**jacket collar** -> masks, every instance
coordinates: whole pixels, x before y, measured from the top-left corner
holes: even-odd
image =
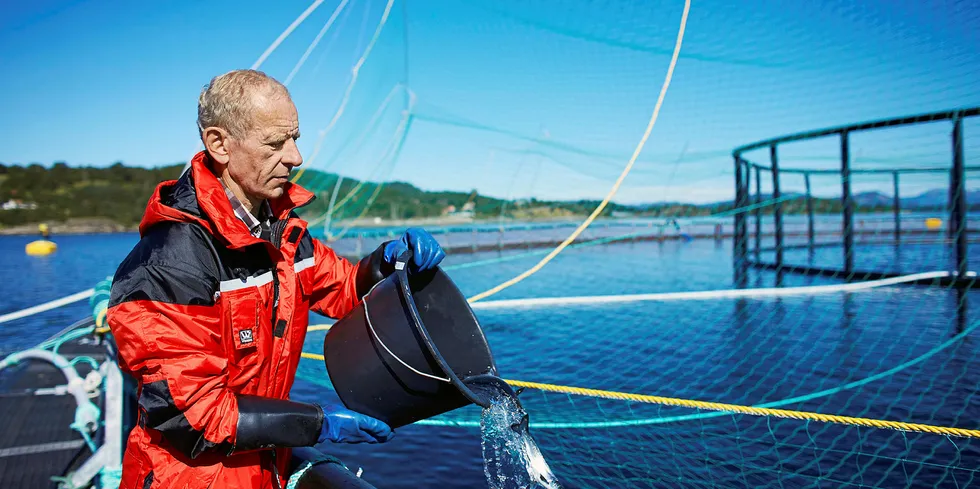
[[[247,226],[235,214],[223,186],[212,170],[212,162],[205,151],[196,154],[191,161],[191,167],[179,180],[164,182],[159,185],[149,203],[140,226],[141,236],[152,225],[162,221],[195,222],[202,225],[212,234],[222,239],[231,248],[235,249],[266,242],[251,235]],[[289,181],[286,185],[283,195],[268,202],[276,219],[287,219],[293,210],[306,205],[314,200],[314,194]]]

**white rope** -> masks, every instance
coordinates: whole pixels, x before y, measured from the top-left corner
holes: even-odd
[[[350,99],[352,91],[357,83],[360,71],[365,62],[372,51],[388,19],[394,0],[389,0],[373,35],[361,56],[352,68],[351,73],[351,78],[347,85],[339,107],[335,112],[327,126],[318,133],[318,138],[315,144],[313,153],[293,181],[298,181],[298,176],[304,172],[306,167],[311,165],[319,153],[319,149],[326,137],[332,130],[340,118],[343,114]]]
[[[298,26],[322,4],[324,0],[315,0],[312,4],[283,31],[280,35],[262,54],[252,65],[250,69],[257,70],[264,62],[279,46]]]
[[[409,123],[415,102],[415,94],[410,89],[406,89],[409,95],[408,107],[402,113],[402,118],[387,148],[378,161],[369,178],[373,177],[383,167],[387,159],[391,165],[388,171],[392,171],[397,162],[395,158],[399,153],[405,139],[405,134],[409,127]],[[373,204],[373,200],[369,200],[363,209],[360,216],[350,220],[346,226],[337,234],[327,233],[328,241],[333,242],[339,240],[347,233]],[[332,204],[327,213],[324,227],[325,231],[329,231],[329,223],[336,208]],[[372,199],[377,197],[381,187],[377,187]],[[353,194],[352,190],[342,203],[346,203]],[[378,186],[385,185],[379,182]],[[360,186],[367,182],[361,182]],[[334,200],[332,196],[331,204]]]
[[[343,114],[348,103],[353,89],[357,82],[361,69],[374,47],[388,19],[394,0],[389,0],[374,33],[362,55],[354,66],[351,71],[351,79],[347,86],[339,108],[335,113],[332,119],[324,131],[329,133],[339,119]]]
[[[384,100],[375,111],[365,128],[353,144],[353,148],[352,152],[356,154],[361,148],[368,135],[374,128],[374,124],[390,103],[396,93],[405,87],[399,83],[392,88]],[[326,220],[325,231],[329,226],[329,216],[332,215],[332,211],[341,184],[344,179],[344,175],[338,174],[338,178],[329,202],[327,213],[307,222],[308,227],[314,226]],[[312,161],[319,152],[322,139],[319,139],[310,159]],[[333,159],[320,169],[326,170],[336,158]],[[339,151],[335,156],[340,155]]]
[[[89,289],[69,296],[32,307],[0,316],[0,324],[29,316],[37,314],[89,298],[94,294],[94,289]]]
[[[467,299],[471,302],[480,301],[516,284],[536,273],[571,244],[588,228],[611,201],[632,169],[643,150],[652,132],[657,120],[674,72],[683,40],[691,4],[691,0],[685,0],[684,7],[673,52],[661,90],[647,126],[629,161],[610,190],[604,198],[586,219],[563,241],[547,255],[531,268],[512,278],[472,297]]]
[[[859,291],[917,281],[955,276],[957,274],[944,271],[936,271],[906,275],[892,278],[854,283],[814,286],[712,290],[703,291],[619,295],[541,298],[533,298],[475,302],[470,304],[472,309],[495,309],[602,304],[653,301],[700,300],[804,295],[811,295]],[[967,277],[976,277],[976,272],[968,272]]]
[[[349,0],[342,0],[326,23],[322,28],[312,43],[308,47],[300,59],[291,71],[283,83],[287,86],[289,85],[295,75],[307,60],[322,38],[330,29],[338,16],[348,4]]]
[[[368,307],[368,301],[364,299],[382,282],[377,282],[362,299],[362,304],[366,322],[372,335],[385,350],[390,355],[407,368],[413,372],[421,376],[451,384],[451,379],[438,377],[418,370],[408,364],[390,350],[381,339],[375,330],[369,316]]]

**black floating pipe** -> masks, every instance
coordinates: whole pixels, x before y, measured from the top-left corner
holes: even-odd
[[[950,120],[956,118],[972,117],[980,115],[980,107],[973,107],[965,109],[960,109],[953,111],[946,111],[882,120],[871,121],[843,126],[839,126],[783,136],[753,143],[736,148],[732,153],[739,154],[777,144],[810,139],[846,132],[854,132],[867,130],[945,120]]]
[[[814,237],[815,233],[814,226],[814,214],[812,197],[810,179],[810,174],[805,172],[804,175],[805,190],[806,196],[806,207],[808,227],[808,243],[811,248],[814,246]]]
[[[772,197],[774,201],[774,216],[775,236],[776,262],[777,270],[779,270],[783,264],[783,235],[782,206],[780,200],[780,195],[779,174],[777,152],[777,145],[770,146],[771,168],[773,187]]]
[[[745,204],[744,191],[745,181],[743,175],[743,168],[742,161],[739,154],[734,154],[735,185],[736,183],[734,206],[737,210],[734,217],[734,228],[733,251],[735,265],[736,283],[746,265],[745,261],[746,257],[746,239],[745,214],[741,210]]]
[[[952,141],[953,145],[953,163],[951,171],[950,227],[949,225],[950,238],[955,241],[955,257],[957,265],[957,271],[960,277],[965,277],[968,270],[967,255],[967,231],[966,224],[967,207],[965,187],[964,155],[962,143],[962,118],[958,116],[953,119]]]
[[[756,198],[755,201],[756,207],[754,211],[755,221],[755,253],[757,261],[760,257],[761,241],[762,232],[761,228],[762,212],[761,206],[758,205],[762,201],[761,184],[761,168],[756,168],[755,175]]]
[[[333,457],[325,455],[312,447],[293,448],[289,472],[294,473],[302,468],[305,463],[312,464],[298,480],[295,486],[296,489],[377,489],[351,472],[338,460]]]
[[[901,243],[901,203],[899,181],[900,176],[898,170],[893,173],[893,202],[894,224],[894,236],[896,245]]]
[[[843,228],[844,248],[844,272],[850,280],[854,270],[854,260],[853,249],[854,245],[853,226],[853,205],[851,192],[850,169],[849,138],[849,133],[845,131],[840,132],[841,144],[841,167]]]

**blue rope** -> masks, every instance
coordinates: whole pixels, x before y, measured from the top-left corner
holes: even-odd
[[[346,469],[347,467],[337,458],[329,455],[320,453],[318,458],[306,462],[295,472],[289,478],[285,489],[295,489],[301,479],[305,474],[309,470],[314,466],[326,463],[336,463],[342,466]]]
[[[77,428],[73,423],[71,427],[75,429],[80,433],[84,440],[86,444],[89,448],[93,454],[98,450],[90,434],[86,430]]]
[[[92,452],[93,454],[98,450],[88,431],[87,427],[81,424],[79,420],[83,418],[82,414],[86,411],[90,411],[92,415],[88,418],[97,420],[101,418],[101,412],[98,407],[90,402],[80,405],[76,408],[75,419],[70,425],[71,428],[79,432]]]
[[[67,332],[60,337],[45,341],[36,347],[40,349],[46,349],[53,346],[53,352],[57,353],[60,346],[66,342],[89,335],[94,331],[94,327],[85,327]]]
[[[304,463],[302,467],[291,475],[286,485],[286,489],[295,489],[300,480],[310,468],[312,468],[314,464],[308,461]]]
[[[122,467],[118,467],[116,468],[103,468],[100,473],[100,483],[102,489],[117,489],[121,486]]]
[[[74,367],[77,363],[82,362],[88,363],[94,370],[98,370],[99,366],[96,360],[91,357],[87,356],[80,356],[70,360],[69,364]]]

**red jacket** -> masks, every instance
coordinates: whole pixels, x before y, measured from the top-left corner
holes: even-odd
[[[288,401],[306,332],[310,310],[338,319],[348,313],[372,285],[384,277],[381,248],[354,265],[308,234],[307,223],[297,217],[293,210],[314,200],[312,193],[289,183],[283,196],[270,203],[277,220],[272,226],[272,242],[251,237],[245,224],[235,216],[223,188],[211,170],[204,152],[194,156],[191,169],[178,180],[161,183],[149,203],[140,226],[141,239],[115,273],[107,318],[119,350],[120,367],[138,380],[138,423],[129,436],[123,463],[122,488],[273,488],[274,469],[284,487],[290,447],[315,445],[324,416],[318,405]]]

